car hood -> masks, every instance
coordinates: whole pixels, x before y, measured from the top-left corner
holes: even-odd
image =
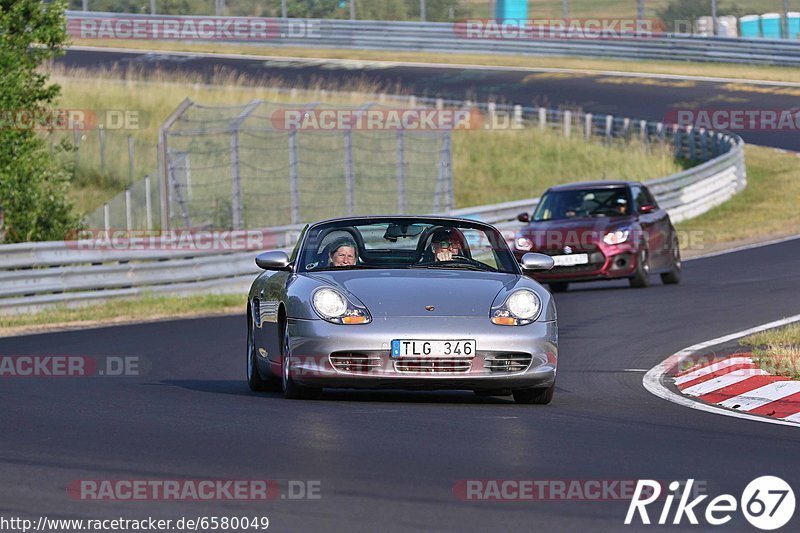
[[[520,230],[520,234],[530,238],[534,243],[534,249],[558,249],[568,245],[577,248],[590,245],[602,240],[603,236],[609,231],[624,226],[630,226],[634,221],[634,217],[628,216],[624,217],[586,217],[574,219],[562,219],[547,221],[534,222]]]
[[[517,283],[522,276],[512,274],[451,270],[418,269],[408,270],[359,270],[333,271],[308,274],[309,277],[326,284],[337,286],[356,298],[367,307],[373,318],[396,317],[421,317],[442,316],[487,317],[495,297],[505,286],[508,290]],[[433,311],[427,311],[425,306],[434,306]]]

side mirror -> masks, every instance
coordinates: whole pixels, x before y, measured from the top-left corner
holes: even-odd
[[[644,214],[652,213],[652,212],[656,211],[656,206],[652,204],[643,204],[639,209],[639,213]]]
[[[255,261],[257,266],[265,270],[288,270],[290,263],[289,255],[285,252],[280,250],[275,250],[264,252],[256,256]]]
[[[552,257],[544,254],[536,253],[527,253],[522,256],[520,263],[523,270],[528,271],[544,271],[551,270],[554,266],[554,261]]]
[[[524,212],[517,215],[517,220],[521,222],[530,222],[530,217],[528,213]]]

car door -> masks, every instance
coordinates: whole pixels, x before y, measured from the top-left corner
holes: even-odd
[[[658,265],[663,266],[671,263],[671,243],[672,229],[670,220],[667,212],[659,206],[655,198],[646,186],[642,186],[641,188],[647,202],[656,208],[653,212],[654,218],[654,230],[656,239],[651,241],[651,253],[657,254],[659,259]]]
[[[658,216],[657,209],[653,210],[649,210],[648,206],[652,206],[649,196],[642,185],[631,185],[631,193],[635,211],[640,226],[643,233],[642,238],[647,248],[651,268],[660,264],[663,260],[663,256],[659,252],[659,245],[660,239],[658,225]]]

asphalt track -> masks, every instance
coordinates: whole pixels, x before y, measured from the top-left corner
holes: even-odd
[[[688,109],[783,110],[797,108],[800,87],[725,81],[686,80],[645,77],[505,69],[455,68],[415,66],[391,66],[387,63],[373,62],[340,63],[328,61],[214,57],[177,53],[92,50],[70,50],[57,62],[67,67],[103,70],[116,67],[122,77],[131,69],[148,72],[157,71],[197,74],[210,81],[219,72],[242,75],[256,83],[303,87],[320,82],[326,86],[349,88],[364,83],[393,92],[399,87],[411,95],[487,101],[490,97],[506,103],[528,105],[567,106],[597,113],[610,113],[637,119],[663,120],[670,109]],[[767,131],[736,131],[749,143],[800,151],[800,136],[797,128]]]
[[[277,393],[251,394],[244,381],[245,317],[211,318],[113,327],[0,339],[0,355],[38,355],[137,356],[150,363],[145,376],[121,378],[5,378],[0,383],[0,516],[80,518],[127,517],[267,516],[276,531],[486,531],[525,530],[584,531],[648,530],[659,526],[623,527],[627,501],[542,501],[501,502],[461,501],[452,489],[462,479],[600,480],[703,480],[712,496],[728,492],[738,498],[748,482],[762,475],[778,475],[800,490],[800,463],[796,459],[800,433],[796,428],[746,421],[688,409],[651,396],[642,386],[643,372],[687,345],[800,312],[800,239],[684,263],[684,283],[633,291],[623,283],[577,285],[570,292],[557,295],[561,339],[558,387],[551,406],[519,406],[504,398],[478,398],[469,393],[328,391],[321,401],[287,401]],[[65,489],[72,479],[196,479],[260,479],[320,481],[321,500],[258,502],[89,502],[70,499]],[[740,513],[719,530],[753,530]],[[641,96],[639,106],[653,108],[652,95]],[[656,520],[660,506],[650,514]]]
[[[642,387],[643,372],[684,346],[798,312],[800,239],[774,245],[685,263],[684,284],[629,290],[624,283],[588,284],[557,296],[561,332],[558,390],[551,406],[521,406],[502,398],[479,399],[470,393],[331,391],[320,401],[288,401],[276,393],[251,394],[244,381],[245,317],[185,320],[0,339],[0,354],[48,354],[138,356],[151,362],[150,374],[140,377],[4,379],[0,385],[2,431],[0,454],[0,515],[79,517],[171,517],[207,515],[267,515],[275,531],[370,531],[381,530],[490,531],[550,529],[557,531],[621,531],[627,506],[624,502],[529,501],[507,502],[461,501],[453,495],[453,485],[467,479],[623,480],[646,478],[665,480],[703,479],[711,496],[728,492],[738,498],[748,481],[763,475],[777,475],[800,488],[800,463],[796,459],[800,431],[794,428],[741,420],[692,410],[656,398]],[[71,479],[222,479],[320,480],[322,499],[305,501],[239,502],[87,502],[68,499],[65,488]],[[750,527],[738,513],[722,530],[743,530]]]

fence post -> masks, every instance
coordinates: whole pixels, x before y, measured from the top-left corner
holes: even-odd
[[[442,98],[437,98],[435,104],[435,108],[438,110],[442,110],[444,107],[444,102]]]
[[[710,159],[709,155],[708,138],[708,134],[705,128],[701,128],[699,132],[700,148],[700,153],[701,161],[706,161]]]
[[[186,98],[182,102],[169,116],[159,128],[158,135],[158,157],[159,167],[161,224],[162,231],[169,230],[170,222],[169,184],[170,172],[168,158],[167,135],[168,130],[174,123],[192,103],[191,99]]]
[[[103,207],[104,229],[107,235],[110,231],[110,212],[109,205],[110,204],[106,203],[102,205],[104,206]]]
[[[628,142],[630,138],[630,118],[626,117],[623,120],[623,138],[625,142]]]
[[[563,132],[564,136],[568,138],[571,136],[572,114],[571,110],[565,110],[563,114]]]
[[[605,130],[605,135],[606,141],[610,142],[612,137],[613,131],[613,127],[614,119],[613,115],[606,115]]]
[[[689,157],[692,160],[697,160],[696,133],[690,124],[686,128],[686,132],[687,136]]]
[[[451,171],[451,160],[452,156],[451,143],[451,130],[446,130],[442,139],[442,144],[440,154],[440,161],[435,198],[434,212],[439,212],[441,206],[440,197],[444,194],[444,211],[449,213],[453,208],[454,203],[453,192],[453,177]]]
[[[540,130],[544,130],[547,123],[547,109],[543,107],[539,107],[538,112],[538,122],[539,128]]]
[[[352,135],[353,137],[352,128],[347,128],[344,134],[344,141],[345,161],[344,159],[346,203],[348,215],[351,216],[355,213],[355,186],[354,179]]]
[[[489,120],[490,128],[491,130],[497,125],[496,118],[496,102],[489,102],[487,105],[487,112]]]
[[[243,228],[242,211],[241,182],[240,174],[239,151],[239,135],[238,128],[231,131],[230,146],[231,152],[230,156],[231,160],[232,211],[232,225],[234,230],[239,230]]]
[[[291,213],[291,224],[298,224],[300,219],[299,202],[299,188],[298,169],[296,129],[292,128],[289,132],[288,138],[289,150],[289,169],[290,191]]]
[[[519,129],[523,128],[523,109],[521,105],[514,105],[514,114],[513,129]]]
[[[128,135],[128,145],[129,167],[129,184],[132,184],[134,179],[134,139],[132,135]]]
[[[406,210],[406,198],[405,151],[405,138],[403,129],[399,128],[396,133],[397,145],[397,159],[396,168],[397,174],[398,214],[404,214]]]
[[[591,139],[593,131],[593,115],[590,113],[586,113],[584,118],[585,122],[584,127],[585,131],[584,135],[587,140]]]
[[[100,149],[100,162],[101,172],[104,173],[106,166],[106,145],[105,141],[106,139],[105,130],[102,124],[98,128],[99,139]]]
[[[127,189],[125,192],[125,198],[126,220],[126,227],[129,237],[133,228],[133,221],[131,199],[131,190]]]
[[[145,195],[146,221],[146,227],[148,231],[153,229],[152,211],[151,194],[151,188],[150,177],[151,176],[147,175],[144,177]]]
[[[647,122],[646,120],[640,120],[639,126],[640,130],[640,140],[645,143],[649,141],[648,135]]]

